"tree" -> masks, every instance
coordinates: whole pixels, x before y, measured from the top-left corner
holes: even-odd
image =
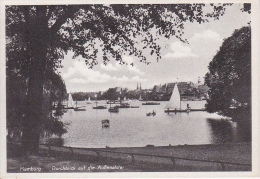
[[[205,81],[209,88],[210,88],[209,93],[210,98],[207,102],[207,111],[212,112],[217,112],[223,115],[233,117],[238,117],[242,115],[243,117],[250,118],[251,114],[251,29],[250,24],[248,27],[244,27],[238,30],[235,30],[231,37],[225,39],[220,49],[208,66],[209,70],[205,77]]]
[[[7,74],[6,85],[7,89],[6,93],[7,99],[6,98],[7,104],[7,126],[8,132],[7,137],[9,141],[18,141],[21,139],[21,135],[23,126],[23,121],[25,110],[26,98],[26,94],[28,90],[28,86],[27,79],[26,75],[21,73],[21,70],[17,70],[17,66],[14,66],[14,64],[10,64],[11,60],[7,60]],[[62,134],[66,132],[65,125],[59,120],[60,116],[57,115],[53,116],[52,111],[53,102],[61,101],[65,97],[66,93],[66,87],[64,82],[61,78],[61,76],[52,71],[48,72],[50,73],[46,73],[44,81],[43,90],[44,91],[43,96],[43,111],[44,111],[42,119],[40,129],[41,127],[41,134],[45,136],[55,134],[60,136]]]
[[[6,10],[7,60],[18,65],[17,70],[21,70],[26,77],[28,85],[26,96],[27,103],[24,107],[24,113],[22,144],[23,152],[33,153],[38,151],[39,143],[41,120],[43,113],[43,91],[44,79],[48,71],[54,71],[59,65],[59,60],[70,50],[74,52],[74,57],[81,56],[86,59],[86,63],[91,68],[97,64],[97,54],[99,49],[102,48],[103,63],[107,64],[112,58],[120,62],[120,64],[127,64],[121,58],[123,54],[134,55],[140,58],[140,61],[148,64],[146,57],[143,53],[143,49],[149,49],[151,55],[155,55],[158,61],[160,58],[160,51],[161,47],[157,44],[158,36],[163,36],[167,38],[174,36],[184,42],[187,42],[182,37],[184,25],[186,21],[202,23],[213,17],[217,19],[224,14],[226,4],[214,5],[212,3],[213,10],[211,14],[204,14],[202,9],[205,4],[174,4],[152,5],[148,4],[114,5],[102,5],[73,5],[69,6],[65,5],[61,6],[57,5],[53,6],[6,6]]]
[[[116,92],[116,88],[109,88],[107,91],[102,94],[101,99],[112,100],[117,100],[118,99],[118,95],[120,95]]]

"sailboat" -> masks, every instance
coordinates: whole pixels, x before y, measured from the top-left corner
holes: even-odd
[[[173,91],[170,99],[168,103],[165,108],[166,108],[165,112],[187,112],[187,110],[182,110],[181,107],[181,100],[179,91],[177,83],[176,83],[173,89]]]
[[[139,101],[143,101],[143,100],[141,96],[140,94]]]
[[[99,102],[95,102],[96,104],[96,106],[91,107],[94,109],[107,109],[107,107],[105,106],[98,106],[97,103]]]
[[[66,109],[74,109],[74,103],[71,93],[69,93],[68,102],[67,103],[67,107],[64,108]]]
[[[82,106],[78,107],[77,104],[77,100],[76,102],[76,107],[74,107],[74,111],[86,111],[85,106]]]
[[[90,99],[90,97],[88,97],[88,102],[87,100],[86,104],[91,104],[92,103]]]
[[[119,98],[120,100],[120,105],[117,105],[114,107],[119,108],[130,108],[130,104],[126,101],[125,102],[126,98],[125,96],[123,101],[122,99],[121,101],[121,98]]]
[[[165,112],[167,113],[171,112],[175,112],[175,113],[179,112],[183,112],[200,111],[206,111],[206,109],[205,108],[199,109],[191,109],[187,104],[187,109],[182,109],[181,106],[181,100],[179,90],[177,84],[178,83],[176,83],[173,89],[173,91],[170,99],[168,104],[167,104],[165,108],[166,108]]]
[[[121,101],[123,103],[130,103],[129,99],[126,98],[126,95],[123,100],[123,102]]]
[[[95,104],[96,102],[96,106],[92,106],[93,109],[107,109],[107,107],[105,106],[100,106],[102,105],[98,106],[97,104],[98,102],[96,100]]]

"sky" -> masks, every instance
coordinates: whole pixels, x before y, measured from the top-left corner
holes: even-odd
[[[224,15],[218,20],[211,19],[210,22],[204,23],[203,24],[186,22],[184,25],[184,35],[183,37],[187,39],[189,43],[184,43],[174,37],[168,39],[160,38],[161,50],[161,58],[158,63],[154,57],[149,57],[150,65],[147,65],[139,61],[138,57],[130,56],[123,56],[123,59],[128,62],[134,62],[134,66],[128,65],[119,65],[115,60],[111,60],[107,65],[102,64],[101,62],[92,69],[89,69],[85,63],[83,58],[77,57],[76,59],[72,59],[73,53],[69,52],[62,61],[63,68],[59,69],[58,70],[65,82],[68,92],[85,92],[106,91],[108,88],[119,87],[127,88],[131,90],[135,89],[141,83],[143,89],[153,88],[153,86],[177,81],[184,82],[182,81],[197,83],[199,76],[203,84],[204,79],[203,78],[207,72],[209,63],[217,52],[222,44],[224,39],[230,37],[235,30],[248,25],[251,19],[250,14],[243,12],[241,12],[242,4],[235,4],[232,6],[227,7]]]

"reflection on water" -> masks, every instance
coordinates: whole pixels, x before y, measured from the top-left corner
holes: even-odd
[[[237,133],[239,133],[240,141],[249,142],[253,141],[252,140],[251,135],[252,137],[251,132],[251,121],[249,120],[244,120],[246,121],[241,121],[237,122]]]
[[[165,113],[164,108],[168,102],[160,102],[160,105],[154,105],[150,106],[146,105],[142,105],[140,101],[132,101],[131,105],[140,107],[138,108],[121,108],[119,113],[109,113],[107,109],[100,109],[98,110],[92,109],[92,105],[84,102],[78,102],[78,105],[86,106],[86,111],[80,111],[68,110],[62,117],[62,122],[71,124],[68,127],[68,132],[62,136],[63,142],[60,142],[59,145],[63,144],[64,146],[97,148],[98,147],[140,147],[148,145],[148,144],[157,146],[178,145],[191,144],[189,145],[202,144],[222,143],[229,142],[246,142],[251,141],[251,130],[250,123],[246,124],[232,122],[229,120],[221,120],[223,117],[216,114],[212,114],[205,112],[176,113]],[[203,108],[205,104],[205,101],[188,101],[190,108]],[[110,123],[110,127],[106,128],[102,128],[102,120],[109,119]],[[146,114],[153,111],[157,112],[155,116],[146,116]],[[99,105],[106,105],[106,101],[99,101]],[[182,102],[182,106],[186,106],[188,102]]]
[[[227,143],[246,142],[251,142],[251,124],[249,120],[243,121],[233,122],[232,120],[224,119],[219,120],[208,118],[207,121],[210,127],[212,144],[213,143]]]
[[[207,119],[208,124],[210,125],[211,135],[212,143],[222,143],[233,142],[234,134],[234,133],[231,122],[230,120],[223,119],[219,120],[211,119]]]

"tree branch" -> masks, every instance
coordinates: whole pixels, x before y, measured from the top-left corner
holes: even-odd
[[[50,29],[51,34],[58,32],[58,31],[63,24],[65,23],[68,18],[72,18],[75,13],[79,10],[79,7],[75,6],[69,6],[71,7],[66,7],[64,8],[65,12],[62,16],[58,17],[58,18],[54,24]]]

